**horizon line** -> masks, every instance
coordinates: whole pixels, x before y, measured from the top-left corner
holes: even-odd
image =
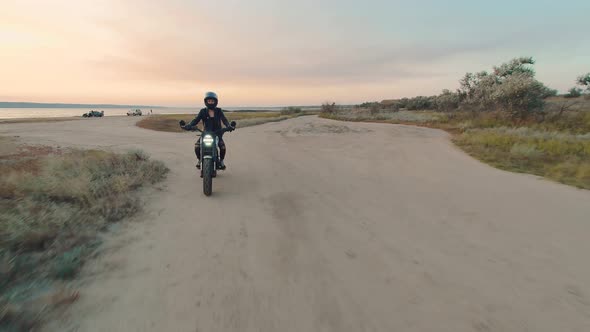
[[[68,106],[72,107],[75,106],[83,108],[88,107],[118,108],[136,107],[149,108],[201,108],[201,106],[168,106],[156,105],[134,104],[121,104],[99,103],[94,104],[92,103],[74,103],[52,102],[39,102],[17,101],[0,101],[0,108],[28,108],[26,106],[36,106],[39,108],[50,108],[54,106],[59,107]],[[270,108],[293,107],[319,107],[322,105],[313,105],[310,104],[306,105],[281,105],[259,106],[225,106],[228,108]]]

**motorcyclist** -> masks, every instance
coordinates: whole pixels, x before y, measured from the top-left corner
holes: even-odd
[[[214,132],[222,129],[222,123],[232,132],[235,128],[231,126],[222,109],[217,107],[218,103],[218,98],[216,93],[212,92],[207,92],[204,98],[205,108],[201,109],[197,116],[188,124],[182,127],[186,130],[190,130],[200,122],[202,121],[203,123],[204,130]],[[225,169],[224,159],[226,154],[226,146],[221,135],[218,136],[218,145],[220,152],[220,159],[219,168]],[[200,137],[195,144],[194,150],[197,158],[197,163],[196,167],[200,169],[201,165],[200,155]]]

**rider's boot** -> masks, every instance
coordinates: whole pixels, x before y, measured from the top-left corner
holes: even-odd
[[[201,162],[199,158],[196,165],[197,170],[198,169],[201,169]]]
[[[221,158],[219,162],[219,166],[218,168],[222,170],[225,170],[226,168],[225,163],[224,165],[224,160],[222,159]]]

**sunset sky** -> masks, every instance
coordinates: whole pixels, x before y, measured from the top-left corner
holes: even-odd
[[[456,89],[461,76],[468,71],[488,70],[493,66],[517,56],[532,55],[537,61],[536,70],[541,81],[563,92],[573,86],[576,77],[590,70],[590,34],[588,23],[590,1],[574,0],[566,2],[537,0],[455,1],[300,0],[296,1],[262,0],[193,1],[183,0],[154,1],[122,0],[0,0],[0,101],[142,104],[177,106],[201,105],[204,91],[213,90],[220,94],[220,106],[314,105],[327,101],[350,103],[437,93],[444,88]]]

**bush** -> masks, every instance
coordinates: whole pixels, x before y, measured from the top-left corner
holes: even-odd
[[[371,115],[375,115],[379,113],[381,109],[381,105],[378,103],[373,103],[369,108],[369,109]]]
[[[336,112],[338,108],[335,102],[330,103],[328,102],[327,102],[321,105],[321,112],[324,113],[331,114]]]
[[[579,76],[577,79],[577,83],[582,86],[586,87],[586,91],[590,92],[590,73],[587,73],[587,74]]]
[[[440,95],[436,97],[434,102],[436,110],[441,111],[448,111],[455,110],[459,107],[460,101],[460,96],[458,92],[454,93],[446,89],[445,88]]]
[[[432,96],[429,97],[425,96],[418,96],[408,100],[406,107],[409,110],[432,110],[434,107],[435,102],[434,102],[436,97]]]
[[[535,73],[531,66],[535,63],[531,57],[523,57],[514,59],[499,66],[494,67],[491,74],[484,71],[474,74],[468,72],[460,82],[460,89],[459,94],[461,101],[461,106],[465,109],[479,111],[489,111],[498,110],[506,112],[514,119],[526,119],[531,115],[543,110],[545,98],[556,95],[556,90],[550,89],[534,78]]]
[[[460,87],[461,107],[468,110],[479,111],[488,111],[495,110],[496,106],[491,97],[498,83],[497,79],[486,72],[484,71],[475,74],[467,73],[460,81]]]
[[[506,63],[504,63],[499,66],[494,66],[494,76],[501,78],[505,78],[517,74],[530,77],[534,77],[535,73],[533,69],[530,65],[533,65],[535,62],[532,57],[518,57],[520,58],[515,58]]]
[[[497,85],[491,96],[492,101],[512,117],[518,119],[524,119],[533,113],[542,111],[545,104],[544,100],[547,96],[547,89],[543,84],[532,77],[525,74],[520,73],[509,76],[501,84]]]
[[[358,107],[363,108],[369,108],[375,106],[375,105],[380,106],[380,103],[378,102],[365,102],[359,105],[358,106]]]
[[[302,113],[302,109],[298,107],[288,107],[281,110],[280,114],[283,115],[293,115]]]
[[[572,87],[572,88],[568,90],[568,94],[567,94],[563,97],[568,98],[576,98],[581,96],[582,94],[582,89],[576,87]]]

